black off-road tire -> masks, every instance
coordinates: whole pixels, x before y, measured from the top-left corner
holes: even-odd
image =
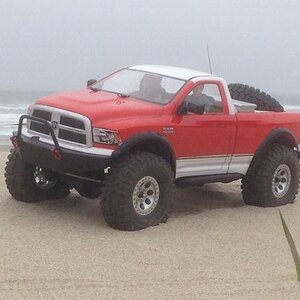
[[[264,207],[273,207],[288,204],[293,202],[298,192],[299,186],[299,165],[296,153],[289,147],[278,144],[273,144],[262,158],[256,169],[248,174],[246,174],[242,180],[242,193],[244,201],[246,204]],[[275,174],[277,174],[282,170],[288,174],[287,169],[290,172],[290,184],[286,186],[285,193],[276,193],[276,182],[280,182],[277,177],[273,179]],[[289,181],[285,179],[285,182]]]
[[[232,99],[238,100],[258,105],[256,109],[262,111],[266,111],[283,112],[284,110],[283,106],[275,99],[269,95],[253,87],[251,87],[247,85],[235,83],[233,83],[228,85],[228,86]]]
[[[160,157],[154,154],[145,152],[136,152],[122,158],[115,162],[111,167],[104,181],[101,205],[104,218],[107,223],[112,227],[116,229],[129,231],[140,230],[167,221],[170,203],[173,197],[174,185],[174,180],[172,171],[168,163]],[[139,214],[133,203],[134,195],[134,191],[143,178],[153,177],[158,184],[159,196],[157,203],[153,211],[146,215]]]
[[[5,173],[5,179],[8,190],[14,199],[22,202],[33,203],[49,199],[53,199],[62,198],[66,197],[70,192],[68,187],[62,182],[59,179],[54,186],[49,189],[41,189],[36,185],[34,181],[33,174],[35,166],[29,164],[25,164],[22,159],[19,149],[11,149],[10,153],[8,156],[8,161],[6,162]]]

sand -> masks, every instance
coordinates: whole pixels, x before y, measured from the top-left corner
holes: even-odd
[[[167,223],[137,232],[122,232],[109,228],[104,221],[100,211],[98,200],[85,199],[74,193],[62,200],[51,200],[36,204],[27,204],[16,201],[7,192],[3,176],[7,150],[0,151],[0,257],[0,299],[26,298],[31,299],[49,298],[70,299],[236,299],[295,299],[300,297],[300,284],[297,280],[292,258],[281,225],[277,208],[260,208],[247,206],[243,203],[238,182],[227,184],[210,184],[202,187],[177,190],[173,214]],[[299,196],[296,202],[280,208],[300,249],[300,202]]]

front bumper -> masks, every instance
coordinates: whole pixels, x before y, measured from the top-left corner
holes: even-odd
[[[89,172],[103,170],[108,167],[112,156],[87,153],[82,152],[61,147],[60,146],[51,126],[49,122],[42,119],[26,115],[20,116],[18,131],[14,138],[17,142],[19,148],[24,162],[40,166],[47,169],[54,171],[54,172],[65,173],[80,175]],[[40,122],[47,126],[54,143],[53,145],[40,141],[38,136],[28,137],[22,134],[22,124],[24,119],[32,119]],[[59,156],[55,155],[55,151],[59,153]]]

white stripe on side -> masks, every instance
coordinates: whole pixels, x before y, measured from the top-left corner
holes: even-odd
[[[235,155],[237,156],[233,156],[231,162],[229,166],[228,173],[239,173],[245,175],[248,169],[253,157],[253,155]]]
[[[180,159],[176,160],[176,179],[181,177],[206,175],[221,174],[227,173],[229,161],[230,161],[230,157],[222,156],[217,156],[215,157],[188,158]]]
[[[252,159],[254,155],[234,155],[233,157],[227,156],[202,157],[192,158],[185,158],[176,160],[176,179],[181,177],[194,176],[211,175],[220,174],[233,173],[246,174]]]

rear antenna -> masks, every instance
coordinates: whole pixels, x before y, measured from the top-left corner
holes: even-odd
[[[207,51],[209,66],[211,75],[212,73],[212,69],[210,55],[208,42],[207,45]]]

